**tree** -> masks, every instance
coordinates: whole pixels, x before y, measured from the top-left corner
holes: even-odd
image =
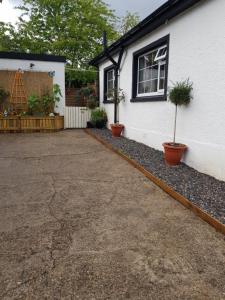
[[[125,16],[122,18],[120,26],[120,30],[119,31],[120,35],[124,35],[126,33],[140,22],[140,18],[138,14],[139,13],[132,13],[127,11]]]
[[[23,5],[17,8],[22,13],[17,24],[17,28],[14,33],[10,32],[10,39],[16,41],[16,47],[13,43],[14,50],[19,51],[29,51],[33,53],[49,53],[57,55],[65,55],[70,65],[75,68],[82,68],[94,56],[101,51],[101,42],[102,32],[106,30],[109,40],[114,40],[118,34],[114,28],[117,19],[114,14],[102,0],[35,0],[24,0]]]
[[[16,40],[14,36],[14,28],[11,24],[2,22],[0,22],[0,51],[4,51],[15,50],[16,47],[15,42],[16,44]]]

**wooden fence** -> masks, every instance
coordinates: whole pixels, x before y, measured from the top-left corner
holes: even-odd
[[[64,112],[65,118],[65,128],[71,129],[74,128],[86,128],[87,126],[87,122],[90,121],[91,115],[91,110],[86,107],[65,107],[65,114]]]
[[[37,132],[44,131],[42,132],[49,131],[56,131],[64,129],[64,117],[57,116],[55,117],[33,117],[29,116],[21,117],[11,116],[9,117],[0,117],[0,132],[32,132],[39,131]]]

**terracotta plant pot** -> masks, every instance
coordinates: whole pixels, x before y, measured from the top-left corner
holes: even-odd
[[[124,128],[124,125],[120,124],[111,124],[110,127],[111,125],[112,133],[113,137],[120,137],[122,132]]]
[[[179,164],[180,164],[181,159],[184,153],[187,149],[187,146],[183,144],[182,144],[164,143],[163,145],[165,153],[165,155],[164,155],[166,163],[171,166],[175,166]]]

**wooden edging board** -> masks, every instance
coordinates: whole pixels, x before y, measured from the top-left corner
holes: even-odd
[[[98,141],[106,147],[112,151],[120,156],[137,169],[142,173],[144,174],[144,176],[150,180],[173,198],[179,202],[184,206],[189,209],[203,220],[212,226],[218,231],[224,234],[225,234],[225,225],[220,222],[201,209],[183,196],[174,190],[164,182],[156,177],[139,164],[137,162],[130,158],[120,151],[115,149],[114,147],[105,141],[101,138],[97,136],[89,130],[85,129],[84,131],[89,135]]]

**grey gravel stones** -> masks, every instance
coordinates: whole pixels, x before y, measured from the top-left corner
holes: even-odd
[[[121,151],[128,156],[137,162],[154,175],[166,183],[176,191],[188,199],[203,210],[217,219],[222,223],[225,224],[225,182],[217,180],[215,178],[199,172],[183,163],[175,167],[169,167],[164,164],[163,152],[154,149],[145,145],[123,137],[119,138],[113,138],[110,131],[106,129],[101,130],[97,129],[90,129],[94,134],[102,138],[110,144],[116,149]]]

